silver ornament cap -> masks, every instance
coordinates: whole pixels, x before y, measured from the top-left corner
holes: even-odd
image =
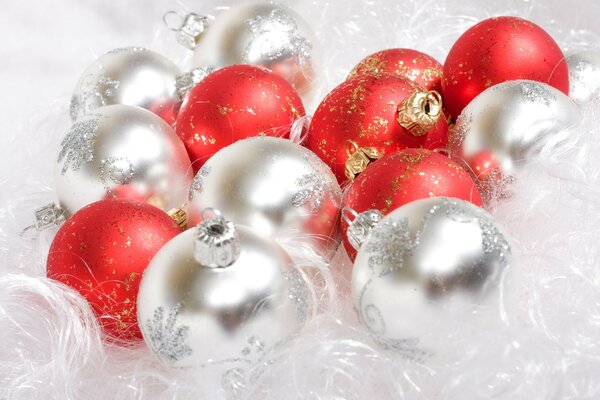
[[[348,225],[346,233],[348,241],[357,252],[366,239],[373,228],[380,222],[384,215],[378,210],[373,209],[365,211],[359,214],[353,209],[349,207],[344,207],[342,210],[342,218]]]
[[[234,263],[238,258],[240,254],[240,239],[235,225],[230,221],[226,221],[219,210],[208,208],[202,211],[203,217],[203,221],[195,227],[194,256],[196,261],[204,267],[217,268],[222,268],[227,267]],[[207,213],[213,213],[212,219],[207,217]]]

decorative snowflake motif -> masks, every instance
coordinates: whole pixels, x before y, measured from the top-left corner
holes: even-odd
[[[326,195],[335,200],[341,196],[341,190],[334,183],[334,178],[327,179],[331,172],[323,162],[314,154],[305,154],[304,157],[313,172],[308,173],[301,176],[296,180],[296,185],[301,189],[292,197],[291,202],[293,206],[298,208],[308,204],[312,213],[317,212],[321,207],[323,200]]]
[[[132,162],[126,157],[110,157],[101,161],[100,174],[101,180],[106,190],[109,192],[112,184],[123,185],[127,184],[134,178],[135,169]]]
[[[192,200],[195,193],[201,194],[203,187],[204,180],[210,173],[211,167],[205,164],[199,170],[193,180],[190,188],[189,195],[189,200]]]
[[[78,171],[82,164],[93,161],[93,148],[96,132],[100,124],[101,116],[94,115],[90,118],[75,122],[71,127],[69,131],[61,143],[61,150],[59,154],[57,162],[60,163],[64,160],[64,162],[61,170],[61,174],[65,174],[70,167],[73,171]]]
[[[110,103],[120,84],[119,81],[111,79],[100,72],[100,74],[90,74],[82,84],[82,90],[80,94],[74,94],[71,99],[70,108],[70,115],[73,121],[79,117],[87,115],[100,106],[104,106]]]
[[[293,264],[289,266],[287,271],[282,271],[282,275],[289,285],[288,294],[289,299],[295,304],[297,312],[298,320],[302,322],[306,320],[308,306],[307,297],[307,288],[305,282],[300,273]]]
[[[556,101],[555,97],[547,90],[540,84],[535,83],[531,82],[524,81],[519,83],[521,93],[525,101],[535,103],[541,103],[548,107],[551,105],[551,102]]]
[[[103,54],[120,54],[125,53],[129,54],[143,52],[149,52],[149,49],[142,47],[138,47],[133,46],[129,47],[115,48]]]
[[[302,65],[311,59],[310,52],[312,48],[312,44],[304,37],[299,32],[297,24],[293,17],[280,10],[276,9],[271,11],[268,16],[258,16],[247,21],[249,27],[253,38],[244,51],[244,63],[251,63],[252,59],[252,53],[258,49],[261,55],[271,61],[279,59],[287,53],[292,53],[298,64]]]
[[[176,326],[177,321],[177,317],[182,304],[178,304],[171,308],[165,322],[164,317],[164,311],[163,307],[158,307],[154,312],[154,316],[152,320],[148,319],[146,322],[146,328],[150,342],[157,355],[162,359],[172,363],[192,354],[192,350],[185,342],[189,333],[189,326]]]
[[[368,259],[368,266],[374,271],[378,271],[378,276],[383,276],[389,273],[402,268],[406,257],[411,254],[418,244],[417,240],[412,240],[410,236],[409,226],[409,222],[407,218],[403,218],[398,220],[390,220],[382,222],[371,231],[369,239],[365,245],[365,250],[371,254]]]

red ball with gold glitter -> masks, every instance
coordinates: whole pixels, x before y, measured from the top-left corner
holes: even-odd
[[[394,48],[381,51],[370,55],[359,62],[349,74],[349,78],[362,74],[383,73],[387,73],[410,79],[427,90],[434,90],[441,93],[441,82],[443,74],[443,65],[429,55],[412,49],[400,48]]]
[[[424,149],[406,149],[385,156],[371,165],[352,183],[345,196],[342,207],[349,207],[359,214],[365,211],[375,209],[385,215],[403,205],[416,200],[432,197],[453,197],[468,201],[478,206],[482,206],[482,200],[475,184],[470,175],[456,163],[449,158],[439,153]],[[347,223],[342,221],[343,236],[346,250],[353,261],[357,251],[351,246],[346,237]]]
[[[105,332],[110,339],[121,342],[141,338],[136,316],[136,301],[139,283],[144,270],[155,253],[169,240],[181,232],[181,228],[165,212],[146,203],[127,200],[106,199],[96,202],[81,209],[65,222],[58,232],[52,243],[47,262],[47,276],[63,283],[79,291],[89,302]]]
[[[385,154],[389,154],[401,149],[422,147],[429,149],[444,148],[447,144],[448,126],[443,114],[441,97],[434,91],[428,91],[408,79],[389,74],[365,74],[356,76],[344,82],[327,95],[317,109],[313,117],[305,145],[329,165],[341,183],[347,180],[353,180],[369,163]]]
[[[269,136],[288,137],[294,121],[306,114],[300,97],[293,87],[283,77],[261,67],[250,65],[232,65],[218,70],[208,75],[191,90],[179,113],[175,128],[185,145],[196,172],[207,159],[219,150],[239,140],[255,136]]]
[[[546,83],[568,95],[569,89],[568,67],[563,54],[556,42],[544,30],[534,23],[520,18],[504,16],[482,21],[465,32],[452,47],[446,59],[443,70],[443,95],[446,108],[455,120],[464,107],[481,92],[491,86],[508,80],[525,79]]]

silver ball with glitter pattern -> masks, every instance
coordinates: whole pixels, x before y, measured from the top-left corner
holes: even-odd
[[[370,232],[357,254],[352,273],[352,299],[360,321],[381,343],[400,350],[407,356],[415,357],[444,350],[452,336],[476,328],[477,320],[486,318],[484,314],[499,313],[499,302],[501,297],[500,282],[509,270],[511,249],[506,237],[493,218],[482,209],[466,201],[441,197],[414,201],[395,210],[382,219]]]
[[[96,109],[93,113],[83,117],[74,123],[62,141],[55,169],[55,185],[60,205],[71,215],[84,206],[108,197],[132,198],[138,200],[144,200],[166,211],[179,207],[186,202],[189,188],[192,180],[191,164],[183,143],[167,123],[156,115],[142,108],[126,105],[111,105]]]
[[[571,54],[566,57],[569,73],[569,95],[579,106],[584,107],[588,105],[593,99],[598,100],[600,97],[600,53],[591,51],[584,51]]]
[[[454,127],[449,132],[449,145],[452,157],[467,167],[474,176],[485,200],[508,195],[510,191],[509,183],[514,179],[515,172],[528,160],[546,146],[557,145],[569,137],[569,130],[580,124],[581,114],[576,104],[567,96],[558,90],[544,83],[526,80],[515,80],[498,84],[485,90],[467,105],[458,118]]]
[[[222,149],[212,156],[201,168],[194,179],[190,192],[190,201],[188,207],[188,220],[191,227],[199,222],[201,210],[206,207],[218,207],[225,216],[237,224],[245,225],[273,238],[282,240],[291,239],[311,244],[322,250],[331,250],[339,244],[338,215],[341,198],[341,190],[333,173],[316,155],[305,148],[286,139],[270,137],[255,137],[236,142]]]
[[[215,210],[205,210],[203,222],[193,229],[189,229],[168,242],[152,259],[141,280],[137,302],[137,316],[144,339],[155,355],[169,366],[183,368],[211,365],[224,371],[242,369],[259,362],[285,344],[303,325],[308,310],[307,289],[303,277],[288,255],[278,244],[247,227],[234,225]]]
[[[235,64],[253,64],[265,67],[282,76],[292,84],[305,100],[310,96],[318,69],[319,58],[316,38],[307,23],[294,11],[282,5],[264,2],[252,2],[234,6],[216,17],[198,39],[193,62],[195,66],[211,65],[218,68]]]
[[[173,123],[181,102],[176,88],[177,79],[181,73],[178,67],[166,57],[145,48],[135,47],[126,47],[112,50],[100,56],[86,69],[77,83],[71,99],[70,115],[73,121],[91,113],[98,108],[106,105],[121,104],[138,106],[154,112],[169,123]]]

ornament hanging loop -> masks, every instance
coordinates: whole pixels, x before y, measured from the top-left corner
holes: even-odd
[[[202,222],[198,224],[195,231],[194,246],[194,256],[197,262],[204,267],[213,268],[224,268],[230,266],[238,259],[241,250],[239,235],[233,223],[225,219],[219,210],[212,208],[206,208],[201,211]]]
[[[359,147],[355,141],[351,140],[346,140],[346,152],[348,156],[345,166],[345,176],[352,182],[358,174],[365,170],[370,163],[380,158],[385,154],[380,150],[374,147]]]
[[[411,95],[402,101],[398,107],[398,122],[401,126],[410,131],[413,136],[422,136],[427,134],[430,130],[434,128],[442,114],[442,97],[438,92],[433,90],[425,92],[421,91],[416,91]]]
[[[353,209],[349,207],[344,207],[341,212],[343,221],[349,225],[346,233],[348,241],[357,252],[368,236],[371,230],[380,222],[383,217],[380,211],[373,209],[365,211],[359,214]]]
[[[176,32],[176,39],[179,44],[191,50],[194,50],[198,41],[202,34],[206,29],[208,21],[208,17],[193,13],[189,13],[183,16],[173,10],[166,12],[163,16],[163,22],[169,30]],[[178,24],[172,24],[175,16],[178,20]]]

